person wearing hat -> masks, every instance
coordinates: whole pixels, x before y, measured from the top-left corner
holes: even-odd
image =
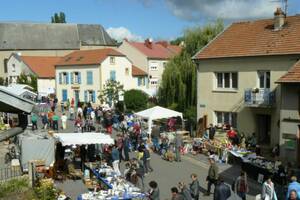
[[[207,183],[207,191],[205,195],[205,196],[209,196],[210,194],[211,189],[211,185],[214,184],[214,186],[215,186],[218,179],[218,174],[219,170],[217,165],[216,164],[213,156],[210,156],[209,159],[210,166],[208,171],[208,175],[206,179]]]

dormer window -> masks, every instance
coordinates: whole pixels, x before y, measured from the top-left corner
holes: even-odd
[[[115,64],[115,57],[111,56],[110,59],[110,64]]]

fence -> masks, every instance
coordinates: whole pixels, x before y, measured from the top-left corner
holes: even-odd
[[[6,181],[11,179],[14,178],[22,176],[23,174],[20,167],[7,167],[5,168],[0,168],[0,182]]]

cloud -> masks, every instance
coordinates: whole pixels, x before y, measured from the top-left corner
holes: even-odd
[[[192,21],[198,21],[202,19],[213,19],[220,18],[231,21],[243,19],[261,18],[270,17],[274,14],[275,8],[281,6],[280,2],[269,0],[165,0],[166,4],[174,15],[185,20]]]
[[[131,31],[124,27],[119,27],[115,28],[111,27],[106,30],[111,37],[118,41],[121,41],[126,38],[130,41],[143,41],[143,37],[142,36],[133,34]]]

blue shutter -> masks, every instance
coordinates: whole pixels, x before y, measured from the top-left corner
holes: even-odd
[[[251,89],[247,89],[249,90],[245,90],[244,95],[244,99],[245,103],[251,103]]]
[[[81,84],[81,72],[78,72],[78,84]]]
[[[110,70],[110,80],[111,80],[115,81],[116,79],[116,71],[112,70],[111,72]]]
[[[73,83],[74,77],[74,73],[72,71],[70,74],[70,81],[72,85]]]
[[[92,71],[88,71],[87,74],[87,84],[92,85],[93,83],[93,72]]]
[[[144,77],[145,85],[146,86],[148,86],[148,77]]]
[[[141,81],[142,83],[141,77],[138,77],[138,86],[141,86]]]
[[[66,75],[66,84],[69,84],[69,72],[67,72]]]
[[[84,100],[87,104],[88,98],[87,100],[88,91],[84,91]]]
[[[93,91],[92,96],[92,102],[95,103],[96,95],[95,91]]]
[[[62,101],[65,101],[63,102],[67,101],[68,97],[67,96],[67,90],[63,89],[62,92]]]
[[[59,84],[62,84],[62,73],[59,73]]]

